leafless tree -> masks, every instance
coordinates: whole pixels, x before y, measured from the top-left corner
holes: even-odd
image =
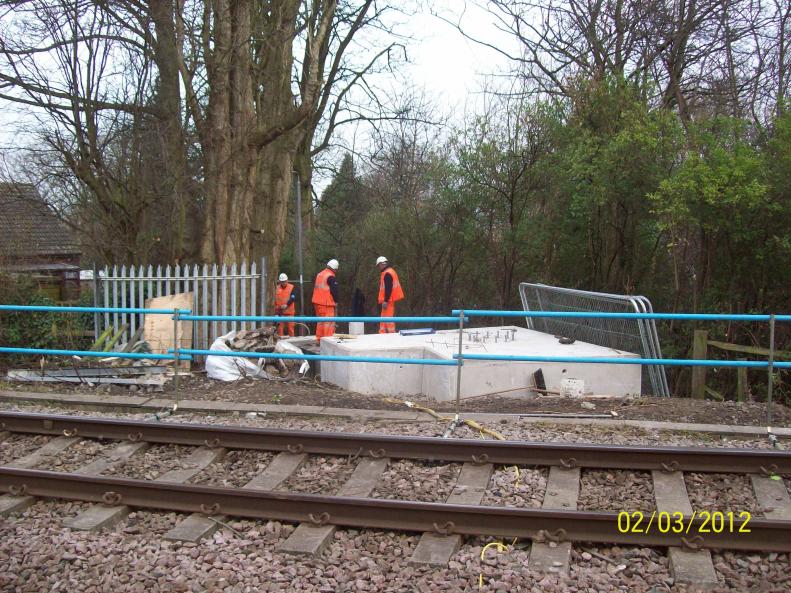
[[[107,199],[113,176],[104,163],[110,142],[132,143],[124,154],[134,155],[137,185],[115,178],[114,184],[137,197],[138,211],[122,211],[118,218],[134,219],[138,226],[126,228],[121,236],[147,237],[143,231],[150,217],[168,215],[168,251],[163,257],[199,257],[205,261],[234,261],[265,256],[276,263],[282,247],[292,173],[296,166],[306,187],[311,183],[311,158],[327,146],[337,126],[371,116],[371,110],[351,109],[352,90],[360,88],[373,108],[377,99],[367,76],[387,65],[395,45],[383,18],[393,5],[372,0],[284,0],[261,2],[182,0],[89,0],[45,2],[38,0],[5,0],[7,26],[0,36],[0,98],[28,105],[46,114],[51,146],[61,152],[75,175],[100,204],[119,205]],[[361,33],[374,28],[381,34],[363,41]]]

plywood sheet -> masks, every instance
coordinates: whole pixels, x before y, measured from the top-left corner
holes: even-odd
[[[144,338],[151,348],[152,353],[162,354],[167,353],[168,349],[174,348],[174,322],[171,315],[145,315],[144,324]],[[145,309],[175,309],[186,310],[191,309],[193,302],[193,292],[172,295],[148,299],[145,302]],[[178,321],[177,341],[179,349],[188,349],[192,347],[192,321]],[[181,367],[188,367],[188,361],[183,361]]]

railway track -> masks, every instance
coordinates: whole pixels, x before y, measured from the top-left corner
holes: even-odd
[[[533,539],[530,566],[563,568],[573,541],[667,547],[677,573],[690,572],[689,582],[706,581],[714,573],[706,568],[708,548],[791,553],[791,504],[781,476],[791,474],[791,451],[684,447],[646,447],[431,438],[247,428],[6,412],[0,414],[0,430],[6,436],[22,433],[54,437],[40,450],[0,467],[0,514],[7,514],[40,497],[97,503],[70,526],[85,529],[107,525],[135,507],[193,513],[171,538],[193,541],[210,532],[224,516],[287,521],[301,524],[283,547],[288,552],[317,553],[336,527],[374,528],[425,533],[413,557],[416,562],[446,564],[464,534]],[[651,471],[657,511],[652,519],[647,512],[637,526],[631,513],[576,510],[582,469]],[[691,508],[682,472],[748,474],[764,516],[720,525]],[[444,503],[369,498],[391,459],[463,463],[455,488]],[[549,476],[542,509],[480,505],[495,465],[549,467]],[[345,456],[357,466],[336,496],[301,494],[275,490],[311,455]],[[241,488],[219,487],[188,483],[194,477],[232,448],[276,453],[267,468]],[[110,467],[137,454],[151,444],[191,446],[193,451],[184,467],[151,481],[102,475]],[[118,442],[113,452],[70,473],[36,469],[37,464],[82,439]],[[693,568],[684,568],[693,557]]]

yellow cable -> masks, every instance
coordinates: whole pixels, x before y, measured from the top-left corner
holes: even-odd
[[[480,558],[483,562],[485,554],[487,549],[493,546],[497,547],[497,552],[503,552],[508,550],[508,546],[500,542],[490,542],[484,546],[481,552]],[[479,574],[479,592],[483,586],[483,574],[482,570]]]

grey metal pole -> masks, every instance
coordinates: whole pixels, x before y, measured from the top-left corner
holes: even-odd
[[[464,310],[459,310],[459,338],[458,349],[457,372],[456,401],[456,419],[458,419],[460,411],[460,397],[461,373],[463,364],[462,353],[463,330],[464,324]]]
[[[770,332],[769,358],[768,361],[768,375],[767,398],[767,427],[770,428],[772,424],[772,411],[773,389],[773,368],[775,349],[775,314],[770,314],[769,324]]]
[[[264,315],[266,314],[267,304],[267,292],[268,272],[266,268],[267,262],[265,257],[262,257],[260,264],[261,275],[260,290],[260,306],[261,314]]]
[[[93,270],[93,306],[98,309],[99,306],[99,280],[97,267],[95,261],[92,268]],[[100,320],[100,314],[96,311],[93,315],[94,319],[94,342],[95,344],[98,340],[100,332],[99,328]]]
[[[179,319],[179,309],[175,308],[173,317],[174,323],[173,327],[174,329],[174,378],[173,387],[174,399],[178,399],[179,379],[178,369],[180,364],[179,345],[178,335]]]
[[[299,175],[296,171],[294,175],[295,179],[296,211],[295,213],[296,235],[296,247],[298,264],[300,299],[300,315],[304,315],[304,297],[303,270],[302,223],[302,216],[301,183]]]

